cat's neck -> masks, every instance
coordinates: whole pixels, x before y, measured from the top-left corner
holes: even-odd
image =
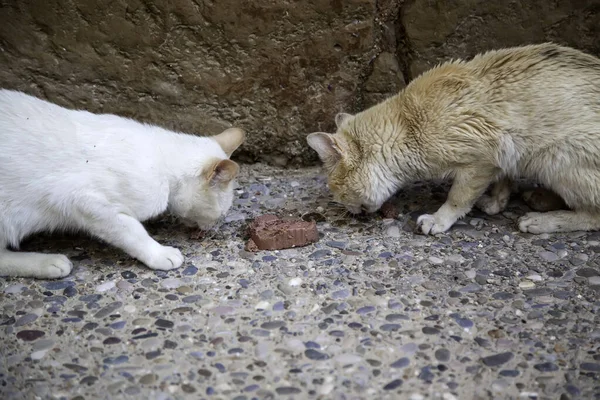
[[[198,176],[202,170],[209,166],[212,160],[227,158],[219,145],[213,140],[207,137],[172,132],[158,128],[154,128],[160,130],[155,132],[147,139],[154,142],[153,145],[157,159],[160,160],[160,167],[168,181],[171,189],[177,186],[182,178],[193,176]]]
[[[420,169],[418,165],[413,165],[413,162],[420,163],[419,159],[411,159],[406,157],[406,144],[408,133],[408,127],[411,123],[407,116],[405,93],[402,92],[365,111],[363,118],[367,122],[360,131],[369,133],[366,139],[370,143],[377,143],[379,151],[386,156],[380,158],[380,173],[388,178],[390,185],[396,187],[401,187],[409,182],[423,177],[417,176]]]

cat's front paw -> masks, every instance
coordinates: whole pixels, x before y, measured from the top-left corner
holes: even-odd
[[[543,213],[534,212],[530,212],[519,218],[518,223],[519,228],[520,232],[537,234],[556,232],[557,228],[554,223],[553,219]]]
[[[420,226],[421,230],[425,235],[429,234],[433,235],[447,231],[453,224],[443,220],[435,215],[425,214],[418,217],[417,221],[417,225]]]
[[[184,258],[180,250],[172,247],[166,246],[162,246],[157,249],[151,258],[145,263],[148,267],[154,270],[169,270],[174,269],[179,267],[183,264]]]
[[[52,255],[48,255],[44,260],[44,264],[40,266],[40,269],[38,277],[40,278],[53,279],[65,277],[69,275],[73,267],[72,263],[66,256],[59,254],[54,254]]]

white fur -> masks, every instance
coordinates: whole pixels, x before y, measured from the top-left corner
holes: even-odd
[[[8,251],[7,247],[17,248],[22,239],[37,232],[63,230],[84,231],[121,249],[153,269],[166,270],[179,267],[183,261],[182,253],[174,248],[161,245],[150,237],[140,222],[159,215],[169,208],[173,213],[202,228],[211,226],[230,209],[233,195],[233,180],[220,185],[205,178],[216,163],[229,157],[214,139],[181,134],[113,115],[100,115],[67,109],[19,92],[0,89],[0,275],[54,278],[69,275],[72,265],[64,255],[16,252]]]

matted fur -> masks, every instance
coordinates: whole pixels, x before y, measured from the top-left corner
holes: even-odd
[[[234,180],[240,167],[228,157],[243,142],[244,132],[233,127],[214,137],[201,137],[177,133],[113,115],[100,115],[67,109],[16,91],[0,90],[0,275],[45,278],[55,278],[69,275],[73,264],[63,255],[8,251],[8,246],[16,249],[23,238],[36,232],[62,230],[84,231],[121,249],[153,269],[166,270],[181,266],[184,258],[178,249],[161,245],[150,237],[140,222],[156,216],[168,209],[188,223],[207,229],[227,212],[232,203]]]
[[[375,211],[395,192],[411,181],[447,177],[454,179],[446,202],[432,215],[423,215],[417,219],[423,232],[429,234],[444,232],[476,204],[490,215],[505,209],[510,193],[511,179],[526,178],[539,182],[561,196],[570,209],[543,213],[529,213],[519,219],[520,231],[535,233],[600,229],[600,59],[571,48],[547,43],[492,51],[478,55],[469,61],[452,61],[431,69],[413,81],[399,94],[354,116],[342,113],[335,118],[338,128],[336,134],[312,133],[307,139],[310,146],[318,152],[328,173],[329,185],[336,201],[343,203],[352,212]],[[489,195],[484,194],[491,183],[495,183]]]

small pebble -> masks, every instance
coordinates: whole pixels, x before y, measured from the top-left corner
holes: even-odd
[[[588,284],[593,285],[600,285],[600,276],[592,276],[588,278]]]
[[[101,293],[104,292],[105,292],[115,287],[116,285],[115,281],[108,281],[106,282],[101,284],[96,287],[96,291]]]
[[[407,367],[410,363],[410,359],[406,357],[403,357],[399,359],[390,364],[390,367],[393,368],[403,368]]]
[[[34,341],[44,336],[45,332],[37,330],[23,330],[19,332],[18,332],[16,336],[20,339],[24,341]]]
[[[489,356],[482,358],[482,361],[486,366],[491,367],[499,366],[508,362],[514,358],[514,354],[511,352],[503,352],[505,353],[500,353],[495,355]]]
[[[74,282],[70,281],[52,281],[44,284],[44,288],[47,290],[55,291],[56,290],[62,290],[68,287],[74,286]]]
[[[397,238],[401,237],[401,232],[399,226],[398,226],[394,224],[389,226],[388,226],[385,231],[385,236],[391,237],[393,238]]]
[[[125,279],[132,279],[137,278],[137,275],[134,273],[130,271],[126,270],[126,271],[121,272],[121,276]]]
[[[428,259],[431,264],[436,265],[441,265],[444,263],[443,259],[434,256],[430,256]]]
[[[400,379],[395,379],[384,386],[383,389],[387,391],[388,390],[393,390],[398,388],[402,385],[403,381]]]
[[[556,371],[559,369],[557,365],[553,363],[550,362],[547,362],[543,363],[535,364],[533,367],[537,370],[541,372],[551,372]]]
[[[19,283],[17,284],[15,284],[7,286],[4,290],[4,293],[9,294],[15,294],[19,293],[24,289],[28,287],[23,284]]]
[[[174,323],[171,321],[158,318],[155,322],[155,324],[157,327],[170,329],[174,327]]]
[[[443,349],[440,349],[436,350],[435,355],[436,359],[441,362],[446,362],[450,360],[450,351],[442,348]]]
[[[38,319],[38,315],[36,314],[31,313],[23,315],[14,322],[13,326],[17,327],[29,324],[33,322]]]
[[[182,281],[180,279],[176,278],[169,278],[162,280],[160,283],[161,287],[169,289],[175,289],[182,285]]]
[[[327,354],[323,353],[311,348],[310,348],[304,351],[304,353],[306,357],[312,360],[320,361],[329,359],[330,358]]]
[[[531,281],[537,282],[542,281],[542,277],[538,274],[532,274],[525,277],[525,278]]]
[[[536,286],[535,285],[532,281],[526,280],[522,280],[524,281],[519,282],[519,288],[524,289],[530,289]]]
[[[288,285],[294,287],[300,286],[302,283],[302,278],[297,277],[289,280]]]
[[[560,257],[556,254],[552,252],[548,251],[543,251],[539,253],[538,252],[539,257],[548,262],[554,262],[558,260],[559,258]]]

